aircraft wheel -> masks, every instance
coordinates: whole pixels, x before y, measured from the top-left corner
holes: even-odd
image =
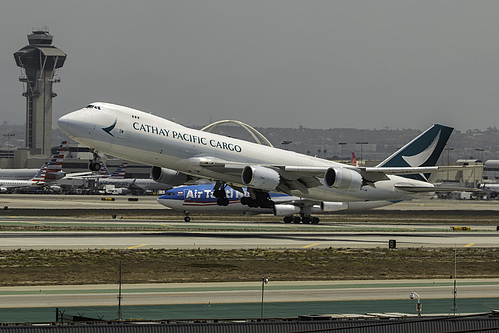
[[[184,221],[186,222],[190,222],[191,218],[190,220],[190,217],[186,216],[185,218],[184,216]]]
[[[225,198],[221,198],[220,200],[222,205],[224,206],[228,206],[229,204],[229,199],[224,197]]]
[[[261,208],[274,208],[274,202],[269,200],[270,201],[263,201],[260,205]]]
[[[251,198],[248,202],[248,206],[252,208],[258,208],[259,206],[257,200],[255,200]]]
[[[293,220],[292,222],[296,224],[300,223],[301,222],[301,218],[299,216],[295,216],[294,218],[293,216]]]
[[[302,218],[302,222],[305,224],[307,224],[311,223],[311,218],[307,216],[306,216]]]
[[[90,162],[88,166],[89,170],[92,171],[99,171],[100,169],[100,164],[97,162]]]
[[[291,216],[287,216],[283,218],[284,223],[292,223],[293,219],[293,217]]]
[[[248,205],[249,207],[251,200],[251,198],[247,197],[242,197],[240,200],[242,205]]]
[[[312,220],[312,224],[319,224],[320,219],[316,217],[313,217]]]

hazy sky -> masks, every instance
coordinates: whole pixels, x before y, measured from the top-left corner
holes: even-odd
[[[65,1],[4,1],[0,11],[0,101],[1,121],[22,125],[25,120],[25,102],[13,53],[28,44],[26,36],[35,28],[47,26],[54,39],[54,44],[69,55],[59,74],[62,83],[57,83],[53,109],[54,121],[60,116],[97,100],[126,105],[176,120],[184,125],[201,125],[220,119],[236,119],[258,127],[362,128],[371,129],[384,127],[425,129],[433,123],[443,123],[461,130],[497,126],[499,122],[499,1],[405,1],[401,0],[353,1],[269,1],[217,1],[153,1],[107,0]]]

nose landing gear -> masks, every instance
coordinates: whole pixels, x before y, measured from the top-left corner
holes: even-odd
[[[96,151],[92,149],[91,150],[91,151],[93,155],[93,159],[90,161],[89,162],[88,167],[90,171],[99,171],[101,166],[100,163],[100,157]]]

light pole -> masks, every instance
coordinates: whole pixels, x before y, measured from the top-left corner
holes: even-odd
[[[344,161],[344,157],[343,150],[344,145],[346,145],[346,142],[339,142],[338,144],[340,145],[341,149],[341,159],[342,163]]]
[[[293,142],[289,140],[285,140],[280,144],[284,145],[286,151],[287,149],[288,151],[288,145],[292,143]]]
[[[447,166],[450,166],[450,151],[454,150],[454,148],[448,147],[449,148],[445,148],[443,149],[447,151],[448,158],[447,159]],[[447,171],[447,182],[449,182],[449,171]]]
[[[412,292],[411,292],[410,296],[409,294],[410,299],[414,299],[415,295],[416,296],[418,300],[417,301],[417,310],[419,318],[421,315],[422,306],[421,299],[418,293]]]
[[[122,296],[122,260],[120,260],[119,271],[119,293],[117,299],[118,297],[118,320],[122,320],[121,301],[123,297]]]
[[[263,319],[264,303],[264,287],[268,282],[268,278],[264,277],[262,277],[262,290],[261,307],[261,319]]]
[[[362,162],[363,158],[362,159],[363,151],[363,146],[364,144],[368,144],[368,142],[363,141],[361,142],[356,142],[356,144],[360,144],[361,150],[359,165],[360,166],[362,166]]]

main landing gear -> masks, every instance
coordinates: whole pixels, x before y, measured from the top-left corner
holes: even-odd
[[[301,218],[300,216],[287,216],[283,218],[284,223],[293,223],[297,224],[301,222],[305,224],[319,224],[320,220],[319,218],[308,215],[301,214]]]
[[[241,204],[246,205],[253,208],[267,208],[272,209],[275,205],[273,201],[271,200],[269,195],[268,192],[249,190],[251,195],[251,197],[245,197],[241,198]]]
[[[92,149],[91,150],[91,151],[93,155],[93,159],[90,161],[89,162],[88,167],[90,171],[99,171],[101,166],[99,162],[100,162],[100,157],[96,151]]]
[[[225,190],[226,184],[221,184],[218,189],[215,189],[213,193],[213,194],[217,199],[217,205],[220,206],[228,206],[229,202],[229,200],[226,196],[226,192]]]
[[[188,211],[184,211],[184,221],[186,222],[190,222],[191,219],[189,215],[190,212]]]

